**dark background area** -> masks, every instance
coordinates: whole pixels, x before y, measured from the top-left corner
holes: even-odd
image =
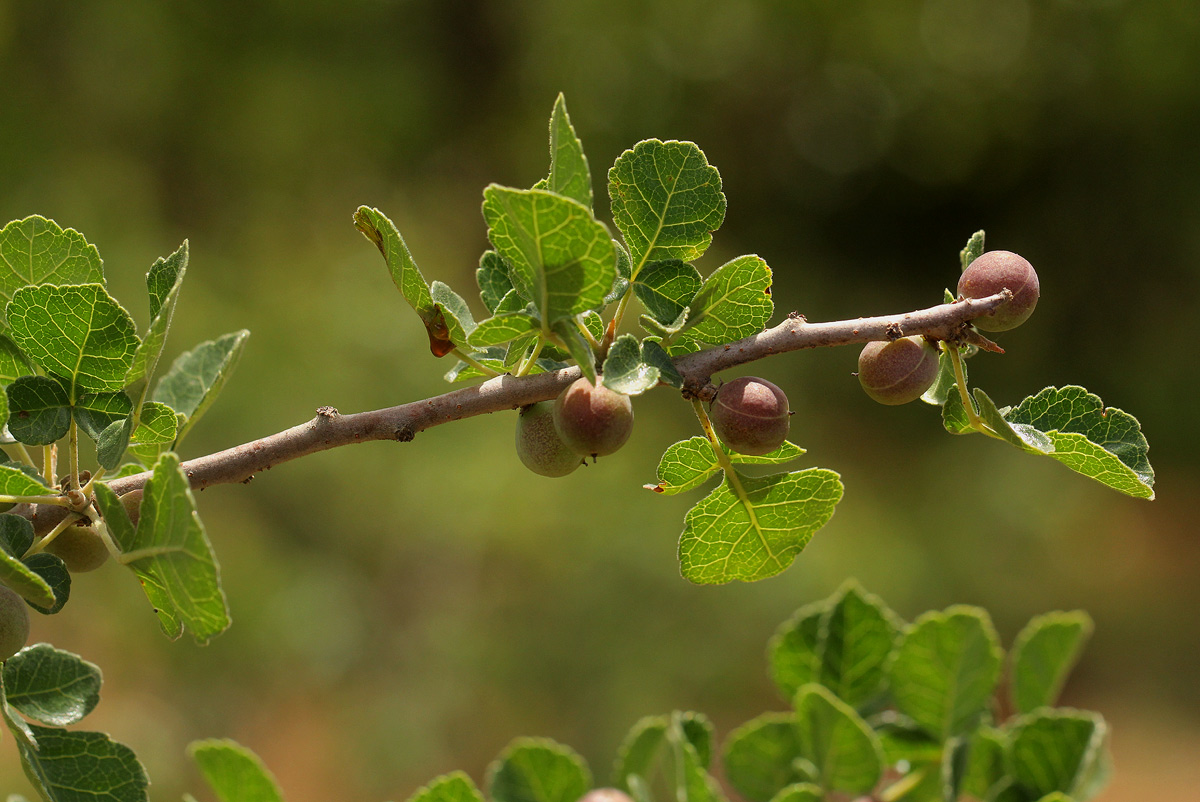
[[[1200,619],[1195,339],[1200,232],[1200,15],[1189,1],[939,0],[560,2],[0,2],[0,212],[6,220],[39,213],[82,231],[104,256],[111,291],[144,321],[143,273],[187,237],[192,259],[166,357],[238,327],[254,332],[236,375],[183,450],[193,457],[298,424],[326,403],[346,412],[398,404],[445,390],[422,329],[349,219],[358,204],[376,205],[397,223],[427,278],[447,281],[482,311],[471,282],[487,233],[478,209],[487,182],[529,187],[547,169],[546,119],[561,90],[590,157],[599,218],[607,220],[606,168],[643,137],[695,140],[721,171],[730,208],[701,272],[741,253],[758,253],[774,268],[777,317],[793,309],[816,321],[932,306],[957,279],[957,253],[973,230],[986,228],[989,246],[1021,252],[1040,272],[1043,299],[1030,323],[999,338],[1009,354],[974,358],[971,377],[1000,403],[1014,403],[1048,384],[1080,384],[1140,418],[1151,444],[1160,500],[1143,503],[993,442],[944,434],[935,408],[875,406],[856,387],[853,348],[779,356],[752,368],[789,392],[805,460],[841,472],[848,491],[835,517],[788,572],[760,584],[696,588],[679,577],[674,546],[692,496],[666,499],[642,491],[665,445],[695,432],[689,408],[664,389],[638,399],[638,427],[627,449],[561,481],[526,474],[513,455],[511,416],[488,416],[425,432],[409,445],[370,444],[317,455],[199,498],[221,565],[236,625],[208,648],[164,641],[136,583],[114,566],[79,578],[65,612],[34,621],[34,633],[105,668],[105,699],[88,723],[133,746],[147,764],[158,800],[201,787],[183,752],[192,738],[230,735],[262,754],[293,801],[402,799],[434,775],[459,767],[481,780],[487,762],[515,735],[547,735],[577,747],[602,781],[625,729],[644,714],[691,708],[708,712],[722,734],[765,709],[784,709],[766,678],[763,644],[780,621],[854,575],[907,618],[960,601],[989,607],[1006,644],[1033,613],[1085,607],[1098,626],[1064,703],[1101,710],[1113,724],[1117,778],[1103,800],[1184,799],[1200,781]],[[24,790],[13,747],[0,745],[0,789]]]

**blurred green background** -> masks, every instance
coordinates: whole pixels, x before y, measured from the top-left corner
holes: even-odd
[[[531,186],[547,169],[546,118],[562,90],[591,160],[599,216],[607,220],[605,169],[622,150],[647,137],[695,140],[722,173],[730,211],[701,272],[739,253],[758,252],[774,269],[778,315],[794,309],[817,321],[930,306],[957,280],[957,252],[974,229],[987,228],[989,247],[1019,251],[1039,269],[1044,297],[1033,320],[1000,340],[1010,354],[973,359],[973,379],[1004,404],[1051,384],[1079,383],[1141,419],[1158,475],[1159,501],[1139,502],[988,440],[946,436],[933,408],[882,408],[865,399],[853,378],[855,349],[784,355],[753,367],[789,392],[806,461],[840,471],[848,488],[841,509],[788,572],[760,584],[696,588],[679,577],[674,546],[692,496],[665,499],[641,490],[665,445],[695,432],[689,409],[663,390],[639,399],[636,435],[622,452],[560,481],[525,473],[512,453],[512,415],[481,417],[427,432],[408,445],[369,443],[279,466],[247,486],[210,488],[198,500],[223,568],[235,626],[207,648],[163,639],[135,581],[113,566],[79,578],[63,614],[35,620],[33,636],[75,651],[105,668],[105,698],[89,723],[136,748],[148,766],[156,800],[202,786],[183,754],[191,738],[230,735],[262,754],[293,801],[403,799],[433,775],[461,767],[480,780],[487,762],[515,735],[543,734],[576,746],[603,780],[624,730],[642,715],[689,707],[709,713],[722,734],[765,709],[784,709],[766,677],[763,646],[779,621],[854,575],[906,617],[961,601],[988,606],[1007,645],[1028,616],[1051,609],[1087,608],[1098,627],[1064,702],[1103,711],[1113,725],[1117,775],[1104,800],[1183,799],[1200,783],[1200,599],[1195,342],[1200,230],[1200,16],[1191,0],[962,0],[483,2],[0,1],[0,210],[5,220],[40,213],[83,232],[105,258],[112,292],[145,320],[144,271],[188,237],[193,255],[167,356],[241,326],[254,332],[234,380],[184,448],[192,457],[296,425],[327,403],[347,413],[441,393],[444,364],[430,357],[422,328],[349,218],[359,204],[377,205],[397,222],[427,278],[448,281],[480,308],[471,280],[487,235],[478,209],[485,183]],[[12,745],[0,746],[0,790],[26,790]]]

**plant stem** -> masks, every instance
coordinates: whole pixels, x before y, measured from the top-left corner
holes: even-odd
[[[957,345],[946,341],[943,345],[948,351],[955,374],[956,384],[970,424],[973,428],[981,431],[985,428],[975,409],[974,403],[969,394],[966,383],[965,373],[962,366],[961,357]]]
[[[493,369],[482,364],[464,352],[457,348],[452,351],[454,356],[483,373],[485,376],[494,377],[501,375],[501,373]]]
[[[22,558],[23,559],[42,551],[63,531],[74,524],[85,516],[75,512],[71,512],[43,537],[32,544]]]
[[[545,336],[539,337],[533,350],[521,364],[518,369],[515,375],[519,377],[525,376],[535,363],[543,348],[546,341]]]
[[[69,484],[71,489],[76,490],[80,489],[79,482],[79,461],[78,438],[78,426],[73,416],[69,426]]]
[[[57,487],[57,444],[51,444],[43,447],[43,474],[46,486],[52,488]]]

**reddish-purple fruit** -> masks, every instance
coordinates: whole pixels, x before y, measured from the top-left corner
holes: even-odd
[[[1005,331],[1016,327],[1028,319],[1034,310],[1040,294],[1040,287],[1038,277],[1031,264],[1021,256],[1008,251],[999,250],[987,252],[972,261],[960,277],[958,284],[958,295],[967,298],[984,298],[1008,289],[1013,295],[1012,299],[998,307],[990,314],[975,319],[970,322],[980,330],[992,332]]]
[[[603,385],[594,386],[585,378],[581,377],[564,390],[554,402],[553,418],[555,427],[562,440],[579,454],[596,457],[615,453],[627,441],[632,431],[633,413],[630,397],[614,391]]]
[[[900,405],[916,400],[933,384],[938,372],[938,349],[924,337],[910,336],[891,341],[874,341],[867,344],[860,354],[858,362],[858,378],[866,394],[879,403],[887,405]]]
[[[109,556],[108,548],[94,528],[89,526],[70,526],[63,530],[45,547],[46,551],[61,558],[71,573],[89,572],[98,568],[106,562]]]
[[[784,392],[771,382],[755,377],[740,377],[721,386],[710,407],[710,416],[714,429],[724,444],[734,451],[748,455],[763,455],[778,449],[786,439],[790,425],[789,402]]]
[[[29,635],[30,621],[25,601],[15,592],[6,586],[0,584],[0,661],[8,659],[25,646]]]
[[[556,431],[553,419],[553,402],[543,401],[520,410],[516,429],[516,450],[523,464],[537,474],[550,477],[560,477],[571,473],[583,463],[580,454],[565,444]]]

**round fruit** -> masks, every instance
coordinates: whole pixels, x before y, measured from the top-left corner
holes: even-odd
[[[25,645],[28,639],[30,624],[26,603],[19,595],[6,586],[0,585],[0,660],[6,660],[11,657]]]
[[[632,431],[633,411],[629,396],[614,391],[602,385],[594,386],[585,378],[581,377],[564,390],[554,402],[553,417],[555,427],[562,440],[579,454],[596,457],[614,453],[627,441]]]
[[[581,456],[562,441],[553,424],[553,402],[543,401],[520,410],[516,431],[516,447],[519,458],[530,470],[543,476],[556,477],[564,476],[572,472],[582,464]]]
[[[137,526],[140,515],[140,508],[144,492],[142,489],[137,489],[120,496],[120,500],[134,527]]]
[[[105,563],[109,556],[108,548],[92,526],[70,526],[61,532],[45,547],[46,551],[61,558],[71,573],[80,573],[95,570]]]
[[[720,438],[731,450],[748,455],[763,455],[777,449],[786,439],[790,424],[789,404],[785,393],[771,382],[755,377],[741,377],[722,385],[714,398],[710,410],[712,425]]]
[[[633,802],[632,798],[627,794],[615,788],[597,788],[588,792],[581,797],[578,802]]]
[[[923,337],[912,336],[890,341],[874,341],[867,344],[861,352],[858,362],[858,378],[865,392],[873,399],[885,405],[900,405],[917,399],[933,384],[938,372],[938,352],[935,346]]]
[[[1038,277],[1031,264],[1021,256],[1007,251],[988,251],[972,261],[960,277],[958,284],[958,294],[966,298],[984,298],[998,293],[1007,288],[1013,295],[1012,299],[998,307],[990,314],[971,320],[972,324],[980,330],[994,332],[1009,330],[1023,323],[1032,313],[1039,298],[1040,288]]]

